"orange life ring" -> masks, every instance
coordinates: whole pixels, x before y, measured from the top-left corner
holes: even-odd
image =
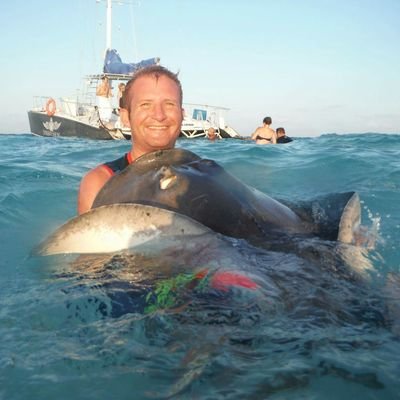
[[[46,111],[47,115],[51,117],[52,116],[55,114],[56,110],[56,103],[54,99],[53,98],[49,98],[46,103]]]

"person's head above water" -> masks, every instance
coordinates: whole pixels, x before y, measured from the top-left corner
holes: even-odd
[[[164,149],[173,148],[181,130],[181,126],[183,118],[182,99],[182,87],[177,75],[173,73],[164,67],[156,65],[139,70],[127,84],[124,92],[121,113],[121,118],[124,125],[131,128],[132,140],[132,157],[135,159],[146,153],[157,150]]]
[[[263,120],[263,124],[267,125],[271,125],[272,123],[272,121],[271,117],[265,117]]]
[[[216,139],[216,133],[215,128],[211,127],[208,130],[207,135],[208,139],[212,140]]]
[[[278,137],[283,136],[286,134],[285,131],[286,130],[282,127],[280,127],[276,129],[276,132]]]

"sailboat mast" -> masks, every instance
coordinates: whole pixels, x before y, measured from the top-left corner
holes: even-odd
[[[109,49],[111,49],[111,39],[112,29],[111,31],[112,23],[112,0],[107,0],[107,9],[106,28],[106,50]]]

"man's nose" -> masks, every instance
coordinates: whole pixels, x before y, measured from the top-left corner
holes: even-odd
[[[152,113],[153,118],[157,120],[163,120],[166,116],[166,115],[163,104],[161,103],[155,103],[153,106]]]

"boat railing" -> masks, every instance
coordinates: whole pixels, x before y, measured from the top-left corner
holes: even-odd
[[[224,114],[230,109],[223,107],[203,104],[189,103],[184,103],[183,107],[185,110],[185,116],[187,120],[198,121],[204,121],[208,122],[209,126],[208,127],[220,128],[225,129],[225,121]]]
[[[78,100],[80,99],[74,99],[68,98],[62,97],[64,98],[60,98],[61,111],[66,114],[72,116],[76,117],[80,117],[87,116],[93,114],[97,109],[96,105],[91,102],[83,101]]]
[[[102,74],[97,74],[87,75],[84,79],[89,80],[95,82],[99,82],[103,77],[107,77],[111,81],[115,80],[118,81],[128,81],[132,78],[133,74],[122,74],[104,73],[100,73]]]
[[[33,99],[33,108],[31,108],[35,111],[45,111],[47,101],[53,97],[50,96],[34,96]]]
[[[214,112],[219,115],[219,114],[223,114],[231,109],[228,108],[219,106],[195,103],[184,103],[183,106],[185,109],[185,111],[192,111],[195,109],[199,109],[208,112]]]
[[[64,97],[60,98],[53,98],[55,102],[56,106],[56,113],[67,115],[73,117],[86,117],[91,118],[97,113],[97,109],[96,105],[91,102],[81,101],[76,98],[71,98]],[[47,102],[53,97],[49,96],[33,96],[33,111],[45,112]]]

